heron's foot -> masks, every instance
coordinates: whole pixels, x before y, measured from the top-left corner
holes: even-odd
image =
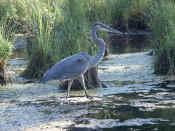
[[[90,99],[94,98],[93,97],[86,94],[86,96],[85,94],[86,98]]]
[[[68,95],[67,94],[65,98],[67,99],[71,96]]]

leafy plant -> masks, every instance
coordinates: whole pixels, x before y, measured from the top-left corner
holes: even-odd
[[[0,36],[0,60],[1,62],[6,60],[11,53],[12,45],[11,44],[8,40],[4,39],[3,35],[1,33]]]

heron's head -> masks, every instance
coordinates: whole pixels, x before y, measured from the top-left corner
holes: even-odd
[[[103,24],[101,23],[96,23],[95,25],[94,23],[94,28],[104,31],[113,33],[122,34],[120,35],[124,34],[118,30],[111,27]]]

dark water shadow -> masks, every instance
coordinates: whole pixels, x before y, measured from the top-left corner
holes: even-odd
[[[110,53],[115,54],[127,53],[140,52],[145,51],[151,48],[150,40],[149,40],[148,36],[144,36],[145,35],[141,36],[137,36],[125,37],[120,37],[112,36],[110,39]]]
[[[72,127],[73,128],[69,128],[68,131],[103,131],[105,129],[96,129],[88,128],[84,128]]]
[[[107,120],[111,119],[115,121],[114,127],[108,127],[92,129],[90,128],[84,128],[74,127],[69,129],[72,131],[78,130],[87,131],[92,131],[96,130],[103,131],[114,131],[118,130],[123,131],[146,131],[150,130],[169,131],[174,131],[175,129],[175,91],[174,92],[175,86],[175,81],[168,81],[170,80],[157,84],[149,84],[152,86],[152,90],[146,93],[136,93],[132,92],[128,94],[126,91],[126,93],[122,93],[110,96],[111,97],[107,96],[104,101],[103,104],[90,107],[88,111],[89,113],[80,117],[80,119],[87,118],[98,120]],[[80,124],[82,123],[78,123],[76,124]]]
[[[175,130],[175,126],[169,126],[165,124],[160,126],[159,125],[155,126],[156,125],[144,125],[143,127],[135,126],[131,126],[125,127],[127,126],[116,127],[111,129],[111,128],[96,129],[86,128],[82,128],[74,127],[69,129],[68,131],[150,131],[148,130],[153,131],[173,131]]]

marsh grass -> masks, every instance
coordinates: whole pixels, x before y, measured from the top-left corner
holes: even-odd
[[[12,47],[11,43],[6,39],[4,38],[3,33],[3,28],[1,28],[0,39],[0,84],[2,85],[6,84],[8,79],[7,74],[7,58],[10,56]]]
[[[162,74],[174,74],[175,72],[174,68],[175,68],[175,24],[175,5],[174,1],[168,0],[158,0],[156,1],[152,1],[149,11],[150,12],[149,19],[149,24],[151,28],[153,33],[152,40],[152,44],[155,51],[155,63],[154,65],[155,73]]]
[[[171,0],[97,0],[28,0],[0,0],[0,27],[3,27],[3,37],[0,36],[1,45],[2,47],[2,43],[8,43],[8,41],[13,41],[15,34],[22,33],[26,33],[28,37],[28,51],[29,64],[24,74],[31,77],[40,77],[49,68],[54,64],[61,59],[79,52],[81,51],[86,52],[92,55],[96,54],[96,47],[90,36],[90,29],[93,24],[97,22],[101,22],[115,27],[123,31],[129,31],[133,28],[140,29],[145,29],[149,27],[153,31],[152,44],[156,54],[154,67],[156,73],[160,73],[164,74],[171,73],[175,73],[174,69],[175,65],[175,46],[174,42],[175,30],[175,3]],[[6,59],[9,55],[9,44],[3,44],[3,48],[1,47],[0,52],[1,58]],[[99,34],[105,39],[108,37],[103,33]]]
[[[53,0],[39,1],[41,0],[21,0],[20,2],[21,6],[24,10],[25,17],[32,31],[32,37],[33,41],[30,40],[30,47],[29,52],[33,55],[29,55],[30,61],[27,69],[24,74],[31,77],[39,77],[50,67],[54,64],[61,59],[74,54],[82,51],[94,55],[96,52],[96,45],[92,41],[90,34],[90,29],[92,25],[96,22],[102,22],[110,25],[115,18],[124,19],[121,21],[126,21],[126,19],[129,19],[131,14],[137,14],[134,12],[130,13],[132,3],[131,3],[126,0],[91,0],[84,1],[78,0],[61,1]],[[138,8],[142,4],[138,5],[134,5],[134,8]],[[106,39],[106,35],[102,32],[102,36]],[[142,9],[140,7],[138,12]]]
[[[140,0],[134,0],[130,1],[126,0],[69,0],[8,0],[2,0],[0,3],[0,9],[7,13],[0,13],[0,22],[6,23],[6,33],[9,38],[13,38],[13,34],[20,32],[21,33],[28,32],[28,53],[29,63],[27,69],[24,73],[25,76],[34,77],[41,77],[44,72],[50,67],[54,64],[61,59],[79,52],[81,51],[86,52],[92,55],[95,55],[97,49],[90,36],[90,30],[92,25],[97,22],[101,22],[110,25],[117,25],[117,29],[119,24],[123,25],[128,29],[128,25],[129,21],[135,21],[133,16],[140,15],[136,21],[143,20],[143,12],[147,6],[149,0],[144,0],[144,2]],[[103,33],[99,34],[105,39],[108,37]],[[23,25],[23,21],[26,26],[27,24],[27,29],[24,30]],[[18,23],[20,24],[13,24]]]
[[[52,59],[51,55],[52,56],[55,48],[52,48],[53,42],[52,38],[53,38],[51,33],[53,29],[53,26],[55,19],[51,11],[50,7],[50,3],[48,3],[42,2],[38,0],[21,0],[21,3],[19,3],[23,6],[24,12],[25,12],[27,21],[30,26],[31,32],[32,37],[28,38],[31,39],[29,44],[30,44],[28,51],[29,53],[30,51],[29,58],[30,60],[26,72],[25,70],[24,75],[27,75],[31,77],[40,77],[42,73],[43,70],[47,70],[45,69],[48,68],[49,64],[51,64],[53,63]]]
[[[2,34],[0,32],[0,61],[2,61],[6,60],[11,53],[11,50],[12,46],[10,42],[4,38]]]
[[[128,31],[134,29],[144,29],[146,28],[145,23],[145,11],[146,11],[150,1],[153,1],[151,0],[131,0],[133,1],[127,0],[106,0],[106,4],[104,5],[107,5],[106,9],[108,13],[107,15],[111,18],[107,18],[115,27],[124,31]]]
[[[73,0],[61,3],[55,0],[55,1],[45,3],[45,2],[41,3],[41,1],[28,1],[23,1],[23,5],[25,5],[25,14],[28,14],[27,19],[31,27],[33,40],[28,44],[31,44],[29,49],[31,53],[30,57],[30,61],[27,70],[23,73],[32,77],[40,77],[48,68],[54,64],[59,60],[66,57],[81,51],[85,51],[88,52],[89,40],[88,29],[87,31],[88,24],[86,23],[85,10],[83,10],[84,3]],[[42,8],[40,7],[42,4]],[[83,45],[82,43],[83,40]]]

